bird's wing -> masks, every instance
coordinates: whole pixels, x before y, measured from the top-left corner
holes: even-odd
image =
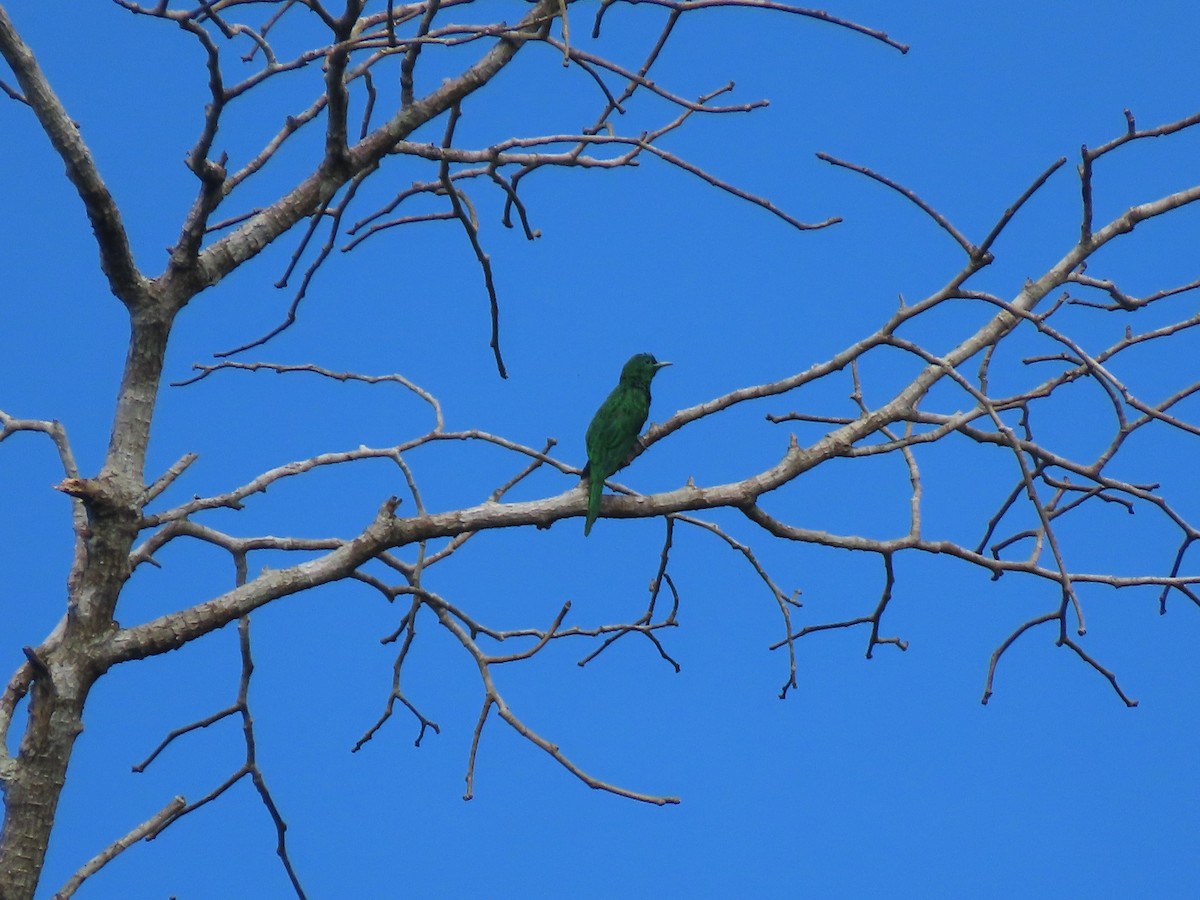
[[[618,389],[611,394],[598,411],[589,427],[585,437],[592,472],[604,480],[623,466],[634,449],[636,439],[648,415],[648,402],[641,392]]]

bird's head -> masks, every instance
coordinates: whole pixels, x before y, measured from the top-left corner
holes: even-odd
[[[630,358],[623,367],[620,378],[621,382],[628,383],[644,384],[648,385],[659,369],[673,364],[669,362],[660,362],[651,353],[639,353]]]

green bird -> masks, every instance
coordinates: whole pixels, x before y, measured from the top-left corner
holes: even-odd
[[[597,410],[587,430],[585,439],[588,459],[582,474],[590,481],[584,535],[588,535],[598,514],[604,481],[626,465],[637,445],[639,434],[648,417],[651,399],[650,384],[658,370],[672,363],[658,361],[651,353],[639,353],[630,358],[622,369],[618,385]]]

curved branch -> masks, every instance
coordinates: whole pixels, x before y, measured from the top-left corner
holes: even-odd
[[[101,266],[115,295],[130,309],[145,302],[146,279],[138,271],[120,213],[76,124],[70,117],[42,71],[31,49],[23,42],[4,8],[0,5],[0,53],[13,71],[28,103],[65,166],[67,175],[82,200],[98,245]]]

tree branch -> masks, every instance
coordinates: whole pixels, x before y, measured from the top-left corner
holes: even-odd
[[[11,68],[29,105],[66,168],[66,173],[82,200],[98,244],[101,267],[108,279],[112,291],[130,310],[146,302],[146,281],[137,269],[117,204],[105,185],[89,149],[38,64],[31,49],[23,42],[4,8],[0,5],[0,53]]]

